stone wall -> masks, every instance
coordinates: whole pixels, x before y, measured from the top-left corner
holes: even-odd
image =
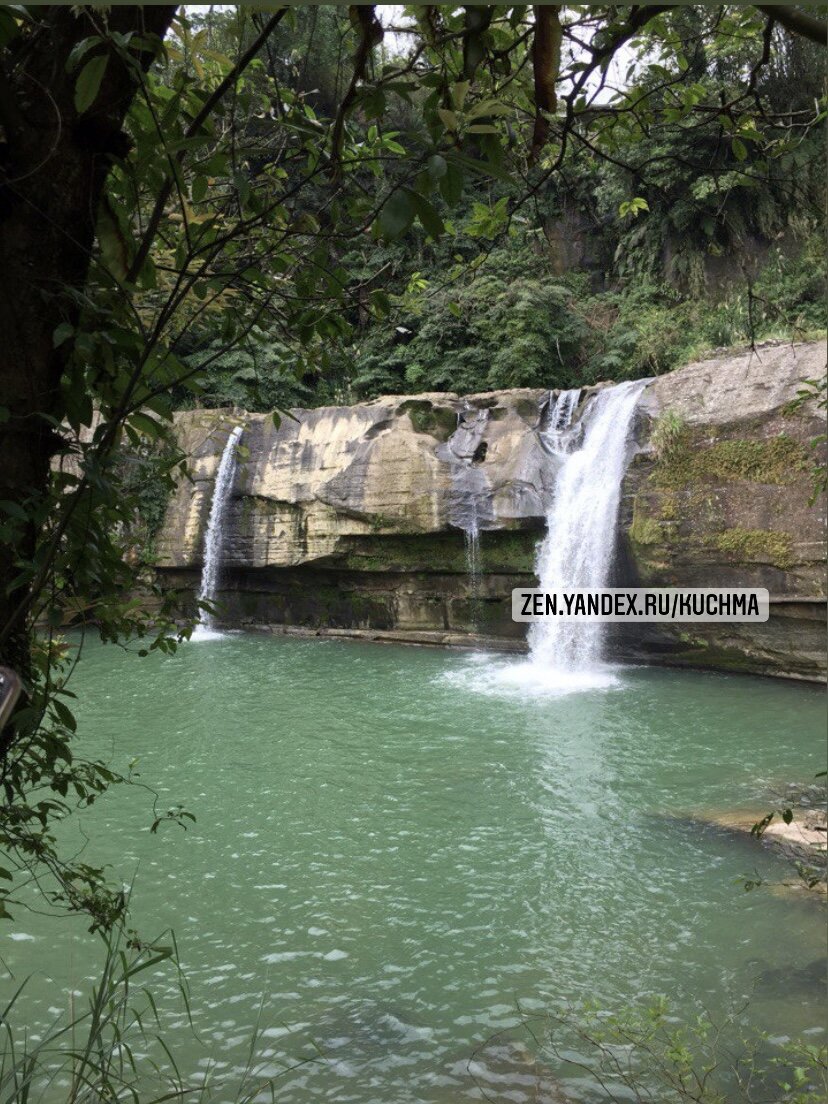
[[[461,397],[446,393],[387,397],[356,406],[295,411],[277,427],[269,416],[223,411],[182,412],[176,416],[178,436],[191,461],[192,481],[179,486],[159,538],[159,569],[168,585],[196,590],[200,573],[203,538],[219,456],[232,426],[245,425],[244,449],[227,521],[222,596],[229,624],[287,626],[448,643],[481,639],[519,648],[525,627],[511,622],[509,598],[514,586],[532,585],[535,550],[550,503],[557,461],[544,450],[540,434],[548,392],[520,389]],[[619,656],[815,678],[825,669],[824,504],[809,505],[811,490],[809,441],[820,432],[821,418],[813,407],[786,413],[801,381],[824,372],[824,350],[817,345],[762,347],[754,354],[717,358],[661,377],[646,388],[636,424],[637,449],[625,483],[615,581],[668,585],[762,585],[773,593],[773,617],[767,626],[710,626],[616,633],[612,650]],[[483,578],[475,601],[470,584],[463,531],[475,517],[480,527]]]

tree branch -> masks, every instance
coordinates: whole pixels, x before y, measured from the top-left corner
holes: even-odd
[[[560,70],[562,35],[560,19],[560,9],[558,5],[535,5],[533,9],[535,26],[532,56],[534,79],[535,117],[530,156],[532,163],[536,160],[549,135],[550,126],[548,115],[554,115],[557,108],[556,85]]]
[[[784,5],[757,5],[758,9],[772,17],[782,26],[791,33],[806,38],[823,46],[828,45],[828,23],[798,8]]]
[[[336,116],[332,132],[331,149],[334,178],[337,174],[343,146],[345,118],[356,97],[357,88],[360,81],[364,79],[372,49],[382,41],[384,34],[382,25],[376,17],[374,5],[350,5],[349,12],[352,24],[359,29],[360,36],[354,59],[354,70],[347,90],[343,98]]]
[[[258,53],[272,32],[287,12],[288,8],[284,6],[274,14],[248,48],[207,99],[186,130],[185,137],[192,137],[210,115],[215,107]],[[174,183],[174,176],[170,175],[161,187],[143,237],[126,277],[127,283],[133,283],[137,278],[148,256]],[[183,148],[176,156],[178,163],[182,162],[186,152]]]

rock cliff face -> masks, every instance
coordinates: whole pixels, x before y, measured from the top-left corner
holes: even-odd
[[[806,379],[817,379],[825,373],[824,345],[762,346],[756,353],[715,359],[692,365],[656,380],[648,389],[641,406],[650,419],[644,446],[629,466],[621,521],[631,569],[644,586],[766,586],[771,596],[771,619],[765,624],[653,626],[624,641],[625,653],[653,659],[661,655],[673,662],[808,678],[825,678],[826,517],[824,496],[814,501],[814,440],[825,432],[825,418],[812,401],[793,412],[789,408]]]
[[[532,584],[535,552],[553,490],[557,460],[545,451],[541,434],[550,394],[537,390],[511,390],[461,397],[446,393],[388,397],[356,406],[297,410],[277,428],[269,416],[200,410],[176,415],[178,438],[191,460],[192,481],[181,484],[159,536],[159,569],[168,584],[197,590],[205,528],[220,454],[233,425],[245,425],[244,450],[227,518],[222,594],[229,624],[289,626],[443,643],[468,642],[472,634],[504,646],[521,647],[525,627],[510,621],[510,589]],[[768,625],[655,626],[617,634],[612,647],[618,656],[816,678],[825,670],[825,505],[808,505],[812,490],[810,441],[824,429],[813,404],[786,413],[803,380],[823,374],[825,357],[821,345],[762,347],[756,353],[698,363],[653,381],[641,400],[636,428],[637,450],[625,481],[615,581],[658,585],[767,585],[774,603]],[[475,594],[469,580],[464,531],[475,524],[480,530],[482,580]]]

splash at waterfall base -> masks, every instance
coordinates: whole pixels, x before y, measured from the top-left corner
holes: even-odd
[[[521,388],[464,397],[442,394],[387,397],[356,406],[299,411],[276,430],[269,416],[195,410],[176,415],[178,438],[192,461],[193,482],[180,485],[159,535],[159,571],[164,585],[197,592],[201,575],[203,542],[219,459],[230,428],[243,420],[249,459],[240,464],[227,512],[219,601],[228,627],[525,651],[525,627],[510,620],[511,589],[536,585],[536,551],[546,532],[562,458],[551,455],[542,425],[549,392]],[[825,678],[824,504],[811,505],[813,457],[809,443],[822,429],[821,413],[808,405],[789,413],[803,379],[818,377],[825,359],[820,345],[778,346],[695,364],[657,379],[643,388],[630,423],[630,462],[620,488],[617,525],[609,535],[612,556],[606,585],[767,587],[772,597],[770,622],[763,625],[612,627],[605,654],[611,661],[660,662],[813,679]],[[473,499],[476,510],[479,573],[470,574],[463,510]],[[659,427],[680,426],[669,452],[659,452]],[[580,411],[607,388],[587,388],[579,400]]]

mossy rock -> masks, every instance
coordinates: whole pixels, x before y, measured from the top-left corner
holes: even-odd
[[[782,531],[747,529],[737,527],[725,530],[711,538],[719,550],[727,553],[739,561],[767,560],[775,566],[783,570],[789,569],[794,564],[793,549],[793,539],[790,533]]]
[[[448,533],[354,537],[348,540],[344,557],[336,562],[339,568],[350,571],[443,574],[467,574],[468,570],[464,535],[460,530]],[[532,574],[534,569],[537,535],[529,531],[494,531],[481,533],[480,556],[481,570],[485,573],[512,574]]]
[[[647,546],[660,545],[666,543],[669,532],[666,526],[654,518],[643,515],[637,508],[629,531],[629,538],[636,546]]]
[[[718,645],[698,638],[690,640],[688,649],[674,653],[673,660],[695,666],[707,667],[735,673],[756,673],[761,667],[760,661],[737,648]]]
[[[652,482],[659,487],[674,488],[708,482],[744,481],[761,484],[788,485],[797,482],[808,465],[809,455],[806,448],[799,442],[784,434],[766,439],[731,439],[718,441],[709,446],[694,438],[686,427],[680,435],[658,459],[652,477]]]
[[[526,398],[520,398],[515,401],[514,406],[515,413],[523,420],[536,423],[539,419],[539,402]]]
[[[426,400],[411,400],[402,403],[398,410],[401,415],[407,413],[415,432],[427,434],[442,442],[447,441],[457,427],[457,413],[449,407],[439,407]]]

